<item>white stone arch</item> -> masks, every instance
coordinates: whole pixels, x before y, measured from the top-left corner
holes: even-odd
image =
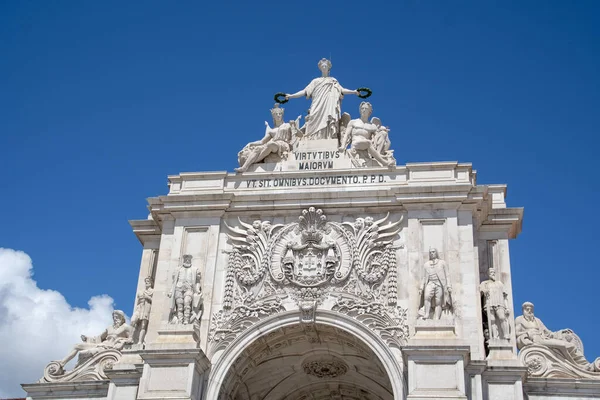
[[[379,336],[357,320],[342,314],[327,310],[317,310],[315,316],[315,323],[335,327],[351,334],[362,341],[378,358],[385,369],[391,384],[395,400],[404,399],[405,383],[403,362],[400,350],[390,348]],[[300,315],[298,311],[286,311],[269,317],[255,324],[237,337],[220,355],[218,359],[211,369],[205,399],[218,399],[220,389],[231,366],[244,350],[258,339],[280,328],[300,324]]]

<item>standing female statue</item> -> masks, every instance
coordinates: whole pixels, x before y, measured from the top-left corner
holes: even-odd
[[[306,118],[305,131],[304,136],[308,139],[323,139],[330,138],[328,134],[332,122],[338,126],[341,114],[341,101],[344,95],[351,94],[360,95],[359,90],[352,90],[343,88],[336,79],[329,75],[332,64],[329,60],[324,58],[319,61],[318,66],[322,73],[321,77],[313,79],[306,88],[293,94],[286,94],[285,99],[287,100],[304,96],[311,99],[311,105],[309,110],[309,114]]]

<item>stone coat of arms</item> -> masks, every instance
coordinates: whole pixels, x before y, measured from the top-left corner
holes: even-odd
[[[222,309],[213,316],[208,338],[213,344],[213,351],[228,343],[241,332],[259,320],[275,313],[286,310],[283,299],[290,298],[299,306],[301,322],[309,323],[314,322],[315,310],[327,298],[334,299],[327,308],[364,321],[387,340],[399,344],[407,337],[406,310],[397,306],[397,274],[395,241],[401,229],[402,218],[394,222],[389,222],[389,214],[377,221],[370,217],[356,218],[354,222],[329,222],[322,210],[311,207],[302,211],[297,222],[286,224],[272,224],[268,221],[257,220],[249,224],[239,219],[239,227],[226,226],[231,249],[226,251],[230,255]]]

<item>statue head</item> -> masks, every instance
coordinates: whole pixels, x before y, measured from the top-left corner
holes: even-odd
[[[431,248],[430,246],[429,253],[429,258],[430,260],[434,260],[439,258],[438,251],[436,248]]]
[[[274,121],[277,125],[277,123],[282,123],[283,121],[284,112],[284,108],[281,108],[279,104],[277,102],[274,106],[274,108],[270,110]]]
[[[325,58],[322,58],[318,63],[318,67],[321,72],[322,72],[323,76],[328,76],[329,74],[330,68],[331,70],[332,65],[331,61]]]
[[[535,318],[534,313],[534,307],[533,303],[529,302],[524,302],[522,305],[522,313],[525,319],[529,320],[533,320]]]
[[[357,217],[353,225],[358,230],[359,230],[363,229],[365,225],[365,221],[364,218],[359,217],[358,219]]]
[[[182,266],[187,268],[191,267],[192,263],[192,256],[188,254],[184,255],[183,254],[183,259]]]
[[[117,327],[122,325],[126,322],[126,318],[124,312],[120,310],[114,310],[112,314],[114,327]]]
[[[153,283],[153,281],[152,277],[149,276],[145,278],[144,282],[147,289],[152,287]]]
[[[270,221],[263,221],[261,224],[261,230],[267,233],[269,232],[271,228],[271,224]]]
[[[370,102],[362,101],[359,106],[359,110],[361,117],[365,116],[368,118],[372,113],[373,108]]]
[[[488,271],[488,276],[490,280],[495,281],[496,279],[496,272],[495,268],[489,268]]]

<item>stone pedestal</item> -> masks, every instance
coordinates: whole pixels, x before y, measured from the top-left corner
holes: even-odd
[[[488,361],[488,366],[483,375],[483,391],[485,399],[494,400],[502,400],[506,399],[523,400],[523,381],[526,375],[527,369],[521,365],[516,361]]]
[[[456,337],[455,330],[455,322],[452,320],[445,320],[417,319],[415,322],[415,330],[414,339],[451,339]]]
[[[156,340],[146,345],[146,349],[154,350],[157,349],[173,349],[177,348],[188,349],[199,348],[200,342],[198,328],[193,324],[172,324],[165,322],[163,322],[157,331],[157,335]]]
[[[508,340],[496,339],[490,339],[488,345],[489,353],[487,357],[488,360],[516,360],[517,358],[512,344]]]
[[[142,377],[143,361],[140,355],[142,345],[133,345],[132,348],[122,351],[122,356],[121,360],[113,365],[112,369],[106,370],[106,374],[110,381],[109,389],[107,396],[107,400],[136,400],[140,378]]]
[[[161,350],[146,350],[140,354],[145,363],[139,387],[137,399],[144,400],[174,399],[181,400],[201,400],[203,395],[205,376],[211,364],[200,349],[163,349]]]
[[[142,366],[132,368],[115,370],[106,373],[110,379],[110,383],[107,398],[107,400],[136,400],[137,396],[139,381],[142,374]]]
[[[469,347],[458,345],[422,345],[410,344],[403,349],[406,365],[408,382],[407,399],[414,400],[449,399],[467,400],[467,393],[465,385],[465,365],[468,364]]]
[[[32,400],[43,399],[76,399],[80,400],[89,399],[106,399],[110,384],[108,380],[102,381],[91,381],[61,382],[26,384],[21,385],[24,391],[27,392],[27,398]]]
[[[170,324],[164,321],[157,331],[156,341],[146,344],[145,350],[141,351],[140,355],[144,362],[143,372],[140,381],[137,399],[152,400],[164,399],[195,400],[203,400],[205,376],[211,364],[199,346],[199,340],[198,327],[194,324]]]

